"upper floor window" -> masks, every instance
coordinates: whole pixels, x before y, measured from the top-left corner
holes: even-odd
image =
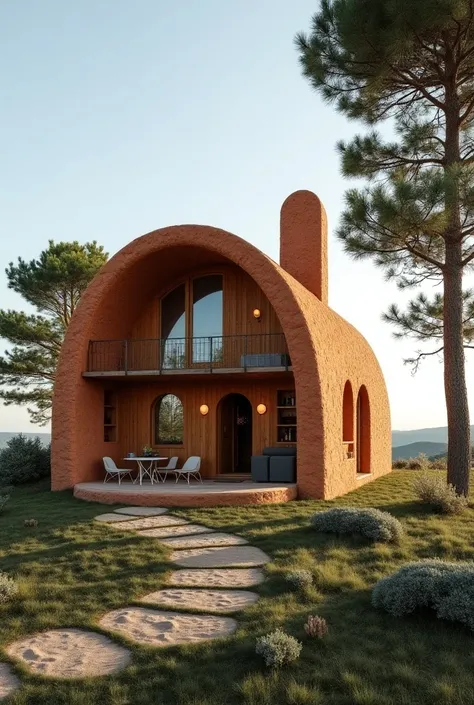
[[[181,401],[176,395],[168,394],[161,397],[155,402],[154,409],[154,444],[159,445],[181,445],[183,442],[183,406]]]
[[[193,280],[192,301],[192,337],[197,340],[193,341],[192,363],[209,362],[211,358],[215,361],[219,352],[222,348],[223,322],[223,279],[221,275],[207,275]]]
[[[187,362],[195,363],[216,361],[222,353],[223,317],[223,275],[212,274],[196,278],[180,285],[162,298],[161,305],[162,366],[168,368],[185,368]],[[186,343],[188,338],[192,338],[191,346]]]

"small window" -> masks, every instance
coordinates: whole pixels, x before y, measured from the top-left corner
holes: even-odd
[[[354,441],[354,408],[353,393],[351,383],[347,381],[344,388],[343,397],[343,407],[342,411],[343,429],[343,442],[348,442],[350,443]]]
[[[154,411],[154,445],[179,445],[183,444],[183,408],[181,400],[175,395],[168,394],[161,397],[155,402]]]

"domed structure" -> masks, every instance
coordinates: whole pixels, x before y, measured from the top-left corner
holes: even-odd
[[[248,479],[254,467],[254,479],[279,483],[286,479],[294,489],[288,497],[331,499],[391,470],[391,434],[389,404],[383,376],[372,349],[358,331],[328,307],[327,229],[325,211],[318,197],[306,190],[289,195],[281,210],[280,265],[238,236],[209,226],[187,225],[167,227],[137,238],[110,259],[85,292],[69,326],[59,364],[53,402],[52,485],[54,491],[104,480],[102,457],[109,456],[122,468],[128,453],[140,454],[146,445],[164,459],[178,456],[178,467],[190,456],[199,456],[203,479]],[[296,477],[288,474],[293,454],[297,460]],[[281,497],[270,493],[268,501],[281,501]],[[153,503],[150,493],[141,503]]]

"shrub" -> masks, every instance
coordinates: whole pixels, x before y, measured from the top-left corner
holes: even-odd
[[[10,494],[5,492],[4,488],[0,488],[0,512],[2,511],[8,502],[10,498]]]
[[[0,573],[0,604],[5,603],[11,599],[17,592],[18,588],[14,580],[4,573]]]
[[[286,580],[290,585],[296,589],[303,590],[310,587],[313,582],[313,577],[312,573],[308,570],[297,570],[286,575]]]
[[[264,658],[266,666],[274,668],[278,668],[294,661],[299,657],[302,648],[302,644],[292,636],[285,633],[282,629],[278,628],[273,632],[261,637],[257,638],[256,645],[256,653]]]
[[[408,466],[408,460],[406,459],[401,458],[394,460],[392,464],[392,469],[406,469]]]
[[[35,481],[50,474],[50,447],[43,446],[39,438],[27,438],[21,434],[11,438],[7,443],[6,447],[0,450],[0,484],[9,483],[13,485],[22,484]]]
[[[456,563],[432,560],[407,564],[392,575],[382,579],[375,585],[372,594],[372,604],[377,608],[381,608],[397,617],[412,613],[418,608],[427,607],[434,609],[438,618],[460,622],[474,630],[474,563]]]
[[[374,541],[391,542],[398,542],[403,533],[403,528],[399,521],[389,513],[372,508],[345,508],[335,508],[315,514],[312,518],[312,525],[317,531],[341,534],[360,534]]]
[[[306,634],[311,637],[322,638],[327,634],[328,630],[327,622],[324,618],[317,616],[311,616],[310,614],[304,627]]]
[[[24,522],[24,526],[27,527],[35,527],[38,525],[38,521],[35,519],[25,519]]]
[[[468,501],[466,497],[462,495],[458,495],[452,485],[448,485],[442,477],[433,477],[429,475],[421,475],[414,480],[413,487],[415,493],[420,501],[431,505],[439,511],[448,514],[458,514],[464,511],[468,505]]]

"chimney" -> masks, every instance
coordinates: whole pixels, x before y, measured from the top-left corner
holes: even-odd
[[[327,225],[327,218],[325,210],[319,198],[312,192],[305,190],[300,190],[291,194],[282,205],[280,219],[280,266],[300,282],[303,286],[314,294],[324,303],[328,304]]]

